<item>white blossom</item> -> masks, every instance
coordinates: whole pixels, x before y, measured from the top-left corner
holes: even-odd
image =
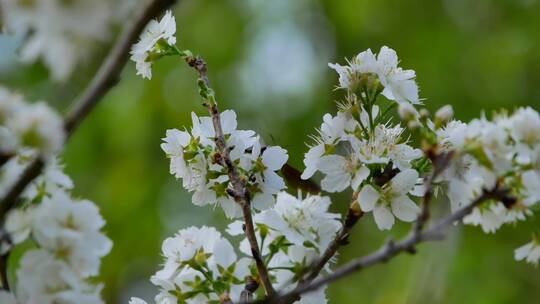
[[[393,165],[401,170],[404,170],[410,168],[410,163],[412,160],[420,158],[422,154],[421,150],[412,148],[412,147],[402,141],[401,137],[404,129],[398,126],[392,127],[388,127],[384,125],[377,125],[374,130],[374,135],[367,140],[351,140],[353,149],[358,153],[358,158],[362,163],[371,164],[386,164],[392,161]]]
[[[450,105],[446,105],[442,107],[435,113],[435,120],[440,123],[443,124],[444,124],[451,120],[454,114],[453,107]]]
[[[223,163],[221,153],[217,149],[215,142],[216,135],[211,117],[199,117],[192,112],[192,120],[193,126],[190,132],[173,129],[168,130],[161,147],[170,159],[170,173],[182,180],[183,187],[190,192],[193,192],[192,200],[193,204],[200,206],[211,204],[220,206],[228,218],[240,217],[242,213],[240,206],[226,189],[234,189],[229,178],[228,169]],[[274,204],[276,194],[285,187],[284,181],[277,173],[286,162],[288,158],[287,151],[277,146],[269,146],[263,147],[261,139],[252,130],[237,130],[236,112],[227,110],[220,114],[221,126],[231,162],[238,162],[240,178],[244,179],[251,195],[253,208],[260,210],[268,208]]]
[[[43,102],[39,102],[31,105],[27,105],[22,109],[18,111],[7,121],[7,125],[17,137],[21,146],[36,149],[46,157],[51,157],[58,153],[62,148],[65,138],[65,134],[63,126],[63,121],[59,115]]]
[[[360,53],[349,62],[347,66],[341,66],[337,64],[329,64],[339,75],[340,88],[342,88],[354,91],[358,85],[363,74],[368,75],[375,75],[384,88],[381,94],[390,100],[394,100],[399,103],[408,102],[414,104],[421,104],[418,94],[418,87],[415,81],[415,72],[412,70],[404,70],[398,66],[399,61],[395,51],[385,46],[382,46],[376,58],[370,49]]]
[[[264,224],[277,233],[283,235],[291,243],[301,246],[307,242],[311,243],[322,252],[324,251],[335,234],[340,229],[341,225],[339,221],[340,215],[328,212],[331,202],[328,197],[314,196],[309,196],[302,200],[291,195],[285,192],[280,192],[277,197],[275,206],[256,215],[255,223]]]
[[[285,188],[285,181],[275,172],[280,170],[287,161],[288,157],[287,151],[278,146],[274,146],[266,147],[263,152],[258,138],[252,146],[252,152],[250,156],[251,164],[243,168],[254,173],[251,176],[255,183],[259,187],[261,192],[253,193],[253,205],[256,209],[261,210],[266,209],[272,206],[274,202],[274,195]]]
[[[274,288],[285,291],[294,288],[298,282],[294,271],[286,268],[296,269],[309,267],[326,249],[342,226],[339,215],[328,211],[331,202],[328,197],[313,195],[305,198],[295,197],[285,192],[279,192],[276,203],[272,208],[254,214],[253,219],[256,229],[258,243],[262,246],[261,251],[262,257],[268,259],[268,266],[270,270],[270,275],[275,279]],[[326,297],[323,289],[304,295],[298,303],[320,303],[326,303]],[[244,235],[243,227],[243,221],[235,221],[228,226],[227,232],[232,235]],[[250,244],[245,237],[240,244],[240,249],[244,254],[251,256]],[[326,272],[331,271],[328,263],[322,271]]]
[[[323,122],[319,130],[318,129],[319,136],[315,138],[316,144],[309,149],[305,156],[304,163],[306,167],[301,177],[304,179],[309,179],[318,169],[319,161],[324,154],[328,152],[327,150],[333,150],[336,145],[341,141],[346,140],[346,131],[351,131],[354,129],[355,125],[354,121],[344,113],[338,111],[338,114],[333,117],[329,114],[325,114],[323,117]]]
[[[244,279],[249,273],[249,267],[251,260],[244,258],[238,259],[231,244],[214,228],[204,226],[200,228],[192,227],[180,230],[174,237],[167,238],[162,245],[162,250],[165,260],[164,267],[151,277],[151,282],[161,289],[155,298],[156,303],[176,303],[180,301],[186,301],[186,303],[206,303],[210,300],[216,300],[224,293],[228,294],[234,302],[239,301],[240,294],[244,286]],[[146,303],[138,298],[132,298],[129,303]],[[216,290],[214,282],[219,282],[222,289]],[[197,290],[193,282],[199,282],[201,289]]]
[[[380,165],[382,169],[391,162],[393,168],[404,170],[410,168],[412,161],[419,158],[423,155],[421,150],[412,148],[402,136],[404,129],[399,126],[390,127],[385,124],[378,124],[371,126],[373,121],[377,120],[379,113],[378,105],[371,108],[371,116],[362,106],[358,120],[353,119],[348,113],[339,111],[335,118],[328,114],[324,115],[324,121],[319,132],[320,136],[316,138],[316,143],[306,154],[304,160],[306,168],[301,177],[305,179],[310,178],[315,172],[319,171],[325,175],[321,182],[321,189],[330,192],[341,192],[350,186],[356,192],[360,186],[370,175],[371,171],[368,167],[373,164]]]
[[[322,189],[329,192],[341,192],[349,186],[356,190],[363,180],[368,177],[370,172],[368,168],[364,166],[360,166],[360,162],[357,154],[350,154],[347,158],[339,155],[327,155],[320,158],[318,165],[318,169],[326,175],[321,182]]]
[[[463,223],[472,225],[477,226],[481,226],[482,230],[486,233],[494,233],[504,222],[505,218],[505,214],[506,208],[500,203],[493,203],[486,206],[478,207],[474,208],[472,212],[468,215],[463,218]]]
[[[18,244],[26,240],[29,236],[31,232],[32,216],[32,210],[13,209],[6,215],[6,219],[4,227],[10,238],[10,242],[13,244]]]
[[[516,148],[518,149],[518,153],[521,158],[526,158],[540,143],[540,115],[530,107],[518,109],[512,116],[510,119],[511,126],[510,127],[510,133],[512,137],[516,142]]]
[[[69,195],[62,191],[56,191],[49,197],[45,197],[42,202],[35,208],[32,226],[33,236],[42,248],[49,250],[59,257],[65,260],[73,269],[83,277],[94,276],[98,274],[101,258],[111,251],[112,243],[100,230],[104,226],[105,222],[99,213],[97,206],[88,200],[73,200]]]
[[[358,201],[363,212],[373,212],[375,221],[379,229],[383,230],[390,229],[394,223],[394,216],[403,221],[410,222],[414,221],[421,210],[410,198],[407,194],[414,189],[419,173],[412,169],[408,169],[399,173],[389,182],[378,189],[371,185],[367,185],[363,187],[359,194]]]
[[[105,223],[96,205],[89,201],[74,199],[69,191],[74,187],[71,179],[63,173],[58,161],[54,160],[45,167],[43,174],[29,185],[21,197],[22,206],[9,212],[3,227],[8,235],[8,244],[3,243],[0,251],[4,252],[29,238],[40,248],[26,251],[23,256],[17,273],[17,286],[15,296],[18,303],[64,303],[68,304],[82,303],[94,304],[103,303],[100,297],[101,285],[90,282],[90,279],[98,274],[101,258],[110,251],[112,243],[101,231]],[[18,156],[7,163],[3,168],[19,162]]]
[[[520,247],[515,250],[515,259],[518,261],[524,260],[527,262],[536,266],[537,265],[539,260],[540,260],[540,244],[537,239],[533,239],[532,241]]]
[[[77,303],[91,304],[104,303],[100,298],[101,285],[93,285],[80,278],[67,264],[60,260],[54,258],[52,254],[42,249],[33,249],[26,252],[22,258],[20,263],[20,267],[17,271],[17,283],[16,296],[19,303],[37,304],[41,303],[45,304],[64,303],[74,304]]]
[[[534,171],[530,170],[522,173],[522,182],[524,187],[523,192],[524,197],[523,201],[526,206],[532,206],[540,202],[540,177],[538,173]]]
[[[398,106],[398,114],[402,120],[407,121],[415,120],[419,117],[419,113],[412,104],[408,103],[400,103]]]
[[[133,297],[131,297],[129,301],[129,304],[146,304],[147,302],[139,298]]]
[[[144,78],[151,79],[152,75],[151,66],[152,68],[152,58],[149,57],[153,54],[161,54],[163,50],[159,43],[162,42],[170,46],[174,46],[176,42],[176,38],[174,35],[176,31],[176,23],[175,19],[172,15],[171,11],[167,11],[160,21],[152,20],[147,26],[141,35],[139,42],[133,45],[131,52],[131,58],[136,64],[137,75],[141,75]]]
[[[45,158],[50,158],[60,151],[64,143],[65,135],[62,118],[55,111],[44,102],[30,103],[26,102],[21,95],[12,92],[0,86],[0,153],[10,155],[14,155],[29,152],[22,150],[27,149],[38,152]]]

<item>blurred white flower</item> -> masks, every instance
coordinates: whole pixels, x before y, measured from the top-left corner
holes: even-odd
[[[133,297],[131,297],[129,301],[129,304],[147,304],[147,302],[139,298]]]
[[[435,120],[440,123],[443,124],[445,124],[451,120],[454,114],[453,107],[450,105],[446,105],[437,110],[437,112],[435,114]]]
[[[92,1],[81,0],[63,1],[37,0],[30,1],[2,0],[0,6],[4,24],[8,31],[25,38],[20,53],[23,62],[34,62],[40,58],[50,71],[53,79],[60,81],[65,81],[71,75],[77,64],[85,58],[96,43],[106,41],[110,36],[110,27],[114,21],[113,8],[115,1],[98,0]]]
[[[530,242],[520,247],[515,250],[515,258],[517,261],[526,260],[527,262],[536,266],[537,265],[539,260],[540,260],[540,243],[535,239]]]
[[[18,303],[36,303],[51,304],[58,303],[77,304],[81,303],[88,304],[104,303],[100,298],[101,285],[91,285],[81,278],[64,262],[55,258],[51,253],[41,249],[33,249],[26,252],[23,256],[20,263],[20,267],[17,271],[17,282],[16,295]]]
[[[44,102],[40,102],[29,105],[27,105],[22,109],[16,112],[7,122],[7,127],[10,128],[17,137],[21,146],[36,149],[45,157],[51,157],[57,154],[62,149],[65,138],[65,135],[62,118]]]
[[[34,210],[32,226],[33,236],[40,247],[48,250],[67,262],[73,270],[83,277],[98,275],[101,258],[111,251],[112,242],[100,231],[105,222],[99,213],[97,206],[88,200],[74,200],[66,193],[62,191],[57,191],[46,197]]]
[[[503,204],[499,203],[493,203],[486,206],[477,207],[473,209],[472,213],[471,213],[463,218],[463,223],[468,224],[475,226],[481,226],[482,230],[486,233],[493,233],[505,222],[506,209]]]
[[[13,244],[18,244],[26,240],[30,234],[32,226],[31,226],[33,218],[32,217],[32,210],[13,209],[6,215],[6,219],[4,227],[10,238],[10,242]]]
[[[540,116],[538,112],[529,107],[525,108],[520,108],[510,117],[509,122],[510,133],[512,138],[516,143],[516,147],[518,151],[518,157],[521,163],[530,161],[533,156],[534,148],[540,146]]]

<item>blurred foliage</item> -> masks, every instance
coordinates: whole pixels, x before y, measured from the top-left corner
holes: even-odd
[[[376,51],[384,44],[396,49],[404,67],[416,70],[426,107],[433,111],[445,104],[452,104],[459,119],[468,120],[501,107],[512,108],[526,104],[540,110],[540,4],[535,0],[453,0],[369,1],[365,0],[275,1],[253,0],[205,1],[183,0],[175,7],[180,45],[204,56],[222,108],[233,108],[238,110],[240,127],[256,129],[269,143],[278,144],[289,150],[291,164],[301,169],[307,136],[319,125],[324,112],[334,112],[341,93],[332,90],[338,78],[326,66],[326,62],[341,62],[368,47]],[[106,231],[115,244],[112,253],[104,260],[101,278],[106,284],[104,294],[108,303],[126,303],[130,294],[151,298],[154,292],[147,279],[161,264],[160,245],[164,238],[189,225],[227,225],[221,213],[193,206],[188,195],[168,172],[168,162],[159,146],[166,129],[190,125],[190,111],[205,114],[196,91],[195,74],[177,59],[165,59],[154,66],[154,79],[146,82],[136,76],[132,63],[124,72],[122,81],[104,99],[69,142],[64,158],[66,169],[76,182],[76,193],[97,202],[107,220]],[[337,282],[328,290],[332,303],[537,303],[540,296],[540,273],[534,267],[513,261],[513,250],[528,240],[530,232],[539,226],[540,220],[534,218],[516,227],[506,226],[495,235],[486,235],[475,227],[453,228],[445,242],[421,245],[416,256],[399,256],[386,265],[379,265]],[[0,81],[23,92],[32,100],[45,99],[63,110],[88,81],[99,64],[102,56],[97,56],[81,67],[67,84],[47,83],[47,71],[39,65],[23,66],[15,63],[13,45],[0,39],[0,48],[8,63],[1,60]],[[369,214],[359,224],[340,256],[340,263],[378,248],[389,235],[378,231]],[[346,194],[334,197],[334,210],[345,210],[348,199]],[[401,224],[390,233],[395,239],[405,234],[409,225]],[[437,204],[436,214],[447,210],[445,204]],[[268,48],[260,49],[269,36],[273,39]],[[256,70],[249,67],[253,60],[258,65]],[[106,53],[107,45],[102,45],[101,55]],[[298,91],[289,87],[299,84]]]

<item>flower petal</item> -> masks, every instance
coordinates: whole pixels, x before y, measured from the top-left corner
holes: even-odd
[[[377,205],[374,209],[373,214],[374,214],[374,218],[377,225],[380,230],[388,230],[393,227],[394,221],[394,217],[390,211],[386,206],[381,205]]]
[[[358,199],[359,204],[362,210],[362,211],[367,212],[371,211],[374,209],[375,205],[378,200],[380,196],[379,192],[376,190],[370,185],[365,185],[367,186],[364,186],[359,194]]]
[[[415,185],[418,178],[418,172],[412,169],[407,169],[397,174],[390,182],[391,191],[396,194],[406,194],[413,189]]]
[[[288,155],[286,150],[278,146],[270,146],[263,152],[262,159],[263,164],[269,169],[273,171],[279,170],[286,162],[288,158]]]
[[[404,195],[393,199],[391,205],[393,214],[398,218],[403,221],[408,222],[414,221],[417,217],[420,212],[420,208],[406,195]]]
[[[351,186],[354,191],[356,191],[362,182],[369,176],[370,172],[370,171],[367,167],[363,166],[356,172],[351,182]]]

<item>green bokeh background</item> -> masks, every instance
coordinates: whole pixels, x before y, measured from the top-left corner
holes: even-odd
[[[466,120],[502,107],[511,108],[527,105],[540,111],[540,4],[534,0],[416,0],[406,1],[388,0],[252,1],[184,0],[174,7],[180,45],[204,56],[209,66],[209,74],[222,108],[233,108],[238,111],[240,128],[256,129],[267,142],[288,148],[291,163],[301,169],[307,136],[319,126],[323,113],[334,112],[341,93],[332,90],[338,79],[326,66],[326,62],[341,62],[368,47],[376,51],[384,44],[397,50],[403,67],[415,69],[426,108],[433,111],[445,104],[452,104],[459,119]],[[166,129],[188,126],[191,111],[204,114],[196,89],[194,72],[176,59],[165,59],[155,65],[153,80],[145,81],[136,76],[133,64],[128,65],[120,82],[97,107],[69,142],[63,158],[68,172],[76,183],[76,194],[97,202],[107,222],[106,232],[114,242],[114,249],[103,261],[101,279],[105,284],[104,295],[108,303],[126,303],[131,294],[151,299],[155,291],[147,280],[161,264],[160,245],[164,238],[189,225],[213,225],[224,228],[226,222],[220,211],[192,206],[189,196],[168,172],[168,162],[159,146]],[[539,226],[540,221],[534,217],[517,227],[505,226],[495,235],[486,235],[475,227],[453,228],[444,242],[420,245],[418,255],[401,255],[385,265],[379,265],[339,281],[329,288],[330,303],[538,303],[540,298],[540,271],[535,267],[513,261],[513,250],[528,241],[531,232]],[[0,39],[3,61],[0,76],[2,82],[26,94],[30,100],[45,99],[62,111],[93,75],[108,45],[98,45],[97,55],[81,66],[66,84],[52,84],[47,81],[47,72],[41,65],[25,66],[15,62],[13,44]],[[391,236],[398,238],[405,234],[409,225],[400,224],[389,233],[378,231],[369,214],[357,226],[348,245],[341,252],[339,263],[372,251]],[[333,210],[344,211],[348,194],[334,197]],[[440,214],[448,209],[442,201],[436,208]],[[267,45],[265,53],[256,47]]]

